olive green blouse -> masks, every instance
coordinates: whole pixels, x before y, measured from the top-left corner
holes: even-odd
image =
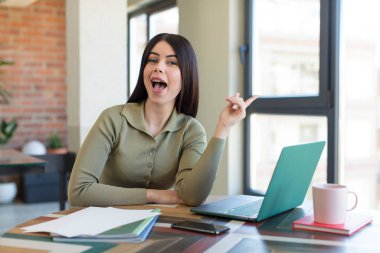
[[[185,203],[191,206],[201,204],[206,198],[211,190],[223,152],[225,140],[212,137],[207,146],[206,134],[203,126],[193,117],[173,111],[168,121],[160,134],[154,137],[149,134],[144,122],[144,103],[129,103],[121,105],[114,106],[103,111],[89,132],[78,153],[69,182],[68,197],[72,206],[98,206],[146,204],[146,189],[169,189],[173,187]]]

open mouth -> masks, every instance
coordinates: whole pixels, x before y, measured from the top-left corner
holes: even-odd
[[[152,85],[154,89],[165,89],[167,87],[167,83],[163,82],[160,80],[152,80]]]

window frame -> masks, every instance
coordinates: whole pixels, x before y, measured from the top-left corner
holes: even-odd
[[[339,174],[338,166],[339,142],[339,56],[340,6],[340,0],[320,0],[320,48],[319,63],[320,67],[319,74],[319,96],[279,97],[260,97],[246,109],[247,115],[244,121],[244,159],[243,186],[244,194],[255,195],[263,195],[263,193],[250,187],[251,176],[250,169],[250,140],[251,136],[250,129],[250,114],[257,114],[295,115],[316,116],[327,116],[327,183],[337,183]],[[242,58],[244,66],[244,73],[245,93],[247,97],[252,96],[253,59],[252,54],[254,45],[253,30],[254,0],[245,0],[245,45],[241,46],[240,51],[243,52]]]

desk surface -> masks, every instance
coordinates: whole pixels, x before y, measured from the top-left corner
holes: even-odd
[[[118,244],[108,243],[78,243],[74,244],[53,242],[47,234],[41,233],[23,233],[20,228],[29,225],[35,224],[57,218],[80,209],[74,208],[37,218],[20,225],[10,230],[0,238],[0,252],[105,252],[137,252],[142,253],[147,252],[215,252],[219,253],[224,252],[332,252],[380,252],[380,241],[378,240],[380,232],[380,216],[375,216],[374,222],[351,236],[336,235],[327,233],[292,230],[292,221],[298,219],[311,210],[311,205],[306,205],[258,223],[245,222],[202,216],[192,214],[187,206],[153,205],[145,205],[141,206],[124,206],[119,208],[136,209],[143,209],[160,208],[162,213],[148,239],[142,243],[122,243]],[[223,224],[230,227],[230,231],[221,235],[209,235],[173,229],[170,227],[171,223],[184,219],[191,220],[202,220],[216,224]]]
[[[34,166],[44,166],[46,162],[43,160],[30,156],[24,154],[16,150],[12,149],[4,149],[0,148],[0,169],[1,167],[5,167]]]

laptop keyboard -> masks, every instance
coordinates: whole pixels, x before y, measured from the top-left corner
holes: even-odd
[[[228,210],[222,212],[224,213],[232,215],[245,216],[252,216],[258,213],[261,207],[263,200],[263,199],[256,201],[245,204],[241,206],[235,207]]]

